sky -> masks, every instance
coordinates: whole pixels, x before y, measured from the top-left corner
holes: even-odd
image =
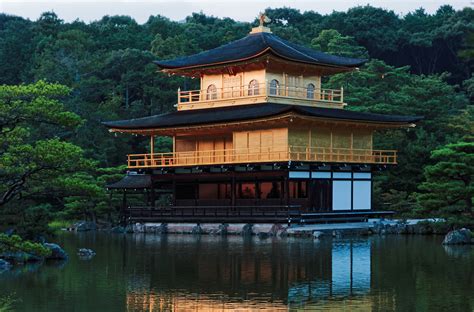
[[[286,6],[304,11],[312,10],[323,14],[327,14],[333,11],[345,11],[349,8],[356,6],[369,4],[373,6],[393,10],[398,14],[403,15],[418,8],[423,7],[428,13],[434,13],[442,4],[448,4],[458,9],[474,5],[474,0],[422,0],[418,1],[410,0],[299,0],[237,0],[134,0],[51,0],[47,1],[43,0],[0,0],[0,12],[24,17],[35,21],[43,11],[53,11],[62,19],[69,22],[77,19],[88,22],[100,19],[103,15],[127,15],[132,17],[139,23],[145,23],[150,15],[160,15],[165,16],[173,20],[180,21],[193,12],[200,12],[219,17],[228,17],[240,21],[253,21],[261,11],[268,7],[275,8]]]

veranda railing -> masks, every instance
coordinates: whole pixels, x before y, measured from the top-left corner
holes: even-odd
[[[247,148],[197,151],[166,153],[128,154],[128,168],[166,167],[230,164],[292,161],[315,162],[333,162],[356,163],[383,164],[397,164],[397,151],[393,150],[356,149],[342,148],[319,147],[291,146],[279,148],[272,147],[264,148]]]

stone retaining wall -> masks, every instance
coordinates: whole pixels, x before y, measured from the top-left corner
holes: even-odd
[[[294,225],[290,227],[283,224],[276,224],[266,223],[256,224],[234,223],[229,224],[209,223],[204,223],[200,224],[194,223],[142,223],[131,224],[126,227],[115,227],[111,231],[117,233],[139,233],[162,234],[185,234],[220,235],[255,235],[261,238],[266,238],[271,236],[282,237],[308,237],[318,239],[325,236],[339,237],[348,236],[355,236],[401,234],[443,234],[439,227],[421,222],[405,222],[390,220],[368,221],[370,222],[348,223],[322,224]]]

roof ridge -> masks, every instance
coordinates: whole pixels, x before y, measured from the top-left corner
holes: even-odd
[[[262,39],[262,40],[265,44],[267,47],[268,49],[269,45],[269,44],[265,38],[264,33],[258,33],[261,35]]]
[[[320,60],[313,57],[296,49],[288,44],[289,42],[287,44],[286,40],[283,39],[275,35],[271,34],[268,35],[274,35],[272,36],[282,44],[294,51],[313,60],[317,62],[320,62]],[[319,51],[317,52],[321,52],[323,53],[325,52]],[[306,46],[301,46],[304,47]]]

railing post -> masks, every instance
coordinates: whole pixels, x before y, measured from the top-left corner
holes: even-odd
[[[154,164],[154,137],[153,133],[150,137],[150,146],[151,162],[152,167]]]
[[[181,102],[181,90],[179,86],[177,93],[178,97],[178,104],[182,103]]]
[[[340,102],[343,103],[344,99],[343,98],[344,94],[343,96],[344,92],[344,89],[342,85],[341,87],[341,92],[340,90],[341,93],[340,98]]]

